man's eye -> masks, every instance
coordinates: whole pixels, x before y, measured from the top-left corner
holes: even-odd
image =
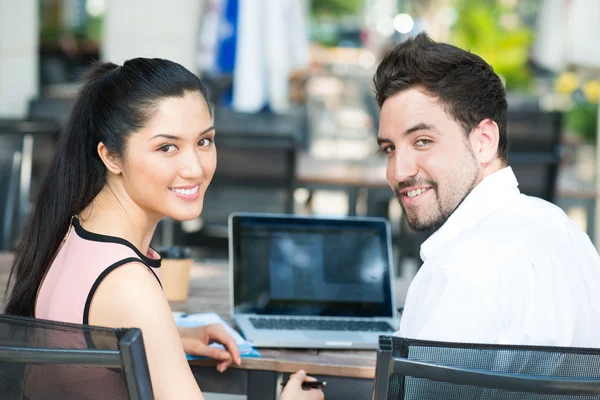
[[[419,139],[419,140],[415,142],[415,145],[419,147],[425,146],[431,143],[431,140],[425,139]]]
[[[158,150],[165,153],[169,153],[173,152],[177,150],[177,148],[175,145],[169,144],[168,145],[164,145],[159,148]]]
[[[382,153],[387,154],[391,153],[394,149],[394,148],[393,144],[392,146],[388,146],[381,149]]]

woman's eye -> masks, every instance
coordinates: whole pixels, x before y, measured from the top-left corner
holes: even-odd
[[[209,138],[204,138],[200,140],[198,144],[202,147],[208,147],[213,143],[213,139]]]
[[[159,148],[158,150],[165,153],[171,153],[177,150],[177,148],[175,145],[169,144],[168,145],[164,145]]]

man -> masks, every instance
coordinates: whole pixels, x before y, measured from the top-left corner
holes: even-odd
[[[374,77],[377,98],[381,111],[378,141],[381,149],[388,157],[387,178],[405,213],[409,225],[416,230],[435,232],[421,247],[423,265],[410,286],[398,335],[418,339],[462,342],[600,347],[600,257],[587,236],[557,207],[540,199],[520,194],[517,181],[507,162],[507,103],[502,82],[489,65],[479,57],[450,45],[434,42],[424,33],[399,45],[384,58]]]

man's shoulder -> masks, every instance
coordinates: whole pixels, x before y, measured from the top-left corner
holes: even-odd
[[[464,232],[445,248],[445,257],[452,258],[452,254],[465,266],[472,264],[477,268],[484,260],[489,269],[494,264],[502,266],[515,261],[515,257],[522,261],[524,252],[531,254],[544,250],[545,243],[559,243],[574,232],[583,233],[558,206],[541,199],[520,194],[515,200],[505,207],[496,211],[472,228]]]
[[[498,219],[503,219],[516,224],[522,224],[526,222],[543,222],[542,227],[547,226],[551,226],[555,224],[561,225],[570,220],[563,210],[554,204],[540,198],[521,194],[506,207],[500,210],[497,214]]]
[[[521,194],[507,206],[494,212],[475,229],[481,235],[493,237],[502,243],[512,242],[516,244],[525,243],[530,240],[537,240],[541,236],[564,236],[574,231],[582,232],[577,226],[566,214],[563,210],[554,204],[539,198]]]

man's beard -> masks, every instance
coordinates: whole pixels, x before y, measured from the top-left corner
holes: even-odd
[[[448,219],[460,205],[477,184],[475,180],[471,183],[470,187],[464,194],[455,207],[450,210],[444,210],[439,196],[438,185],[435,181],[429,180],[411,180],[399,183],[394,189],[394,193],[406,217],[409,227],[416,232],[433,233],[443,226]],[[404,188],[413,186],[429,186],[429,190],[435,191],[437,210],[437,215],[433,220],[425,222],[419,221],[418,217],[415,213],[415,218],[411,218],[410,214],[406,210],[401,200],[401,196],[404,196],[399,192]]]

